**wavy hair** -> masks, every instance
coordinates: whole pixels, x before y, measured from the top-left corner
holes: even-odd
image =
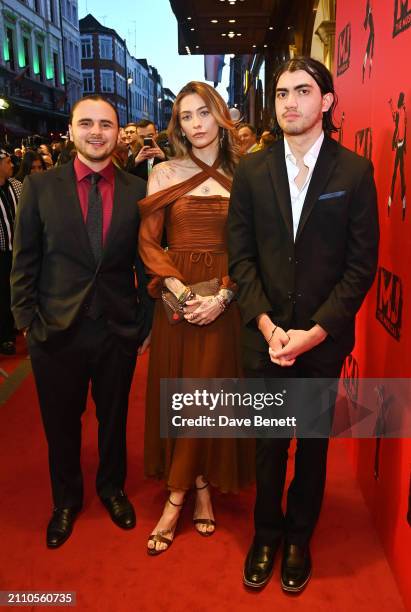
[[[206,83],[197,81],[191,81],[184,86],[179,92],[173,105],[172,114],[167,130],[169,142],[174,149],[176,158],[183,158],[187,156],[192,147],[191,143],[183,136],[179,115],[181,102],[187,95],[197,94],[201,97],[216,121],[220,128],[221,158],[221,165],[224,171],[229,175],[233,175],[241,154],[239,144],[237,132],[235,124],[231,119],[226,103],[217,91],[211,86]]]

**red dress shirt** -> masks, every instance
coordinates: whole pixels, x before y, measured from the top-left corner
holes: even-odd
[[[114,188],[115,176],[114,171],[114,167],[111,161],[104,169],[99,172],[102,177],[98,184],[102,199],[103,217],[103,245],[105,242],[106,238],[111,222],[113,208]],[[74,161],[74,169],[76,177],[77,189],[84,221],[86,221],[88,206],[88,197],[91,184],[87,177],[95,172],[76,157]]]

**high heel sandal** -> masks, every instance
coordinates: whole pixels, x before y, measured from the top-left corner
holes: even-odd
[[[208,518],[193,518],[193,522],[196,530],[200,535],[204,537],[208,537],[212,536],[215,532],[216,522],[214,519]],[[197,525],[213,526],[215,528],[211,531],[206,530],[204,531],[197,529]],[[201,487],[195,486],[195,490],[202,490],[210,486],[208,481]]]
[[[167,551],[171,545],[174,539],[174,535],[176,528],[179,516],[178,514],[174,527],[163,530],[159,530],[157,533],[149,535],[148,542],[154,542],[154,548],[147,548],[147,553],[152,556],[158,555]],[[170,496],[166,501],[173,506],[181,509],[184,504],[184,500],[181,504],[177,504],[172,501]],[[156,543],[158,542],[166,544],[166,548],[162,549],[156,549]],[[164,537],[169,534],[173,537]]]

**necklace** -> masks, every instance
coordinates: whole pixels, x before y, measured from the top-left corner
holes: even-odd
[[[208,194],[210,191],[210,187],[206,185],[205,185],[201,187],[201,192],[205,194]]]

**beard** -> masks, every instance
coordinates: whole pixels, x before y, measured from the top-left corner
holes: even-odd
[[[116,143],[113,143],[111,146],[106,143],[99,152],[99,150],[93,150],[91,145],[87,143],[80,142],[80,143],[74,141],[75,146],[78,153],[79,153],[86,159],[93,162],[104,161],[110,158],[112,154],[116,147]]]
[[[302,135],[309,132],[320,123],[322,124],[323,114],[321,110],[318,115],[309,118],[301,116],[301,118],[296,121],[292,122],[287,121],[285,118],[281,118],[279,122],[280,127],[285,135],[293,136],[296,135]]]

